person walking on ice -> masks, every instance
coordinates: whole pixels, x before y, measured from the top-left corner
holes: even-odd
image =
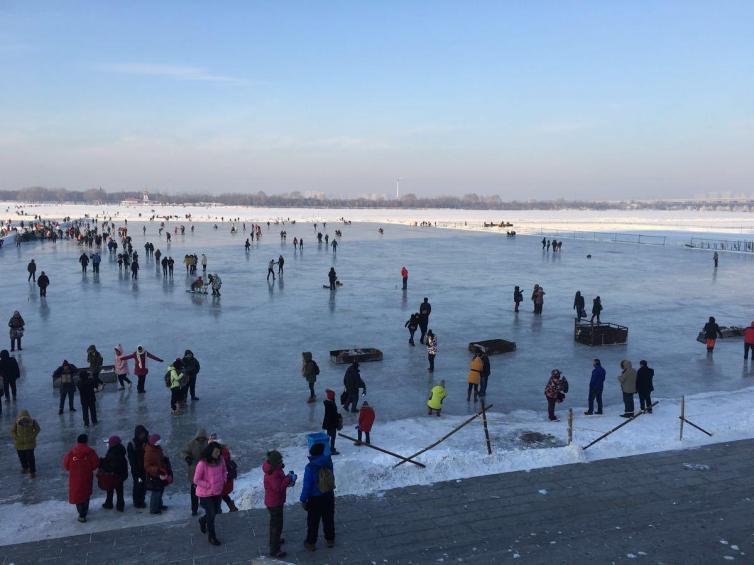
[[[716,340],[718,337],[723,338],[722,333],[714,317],[710,316],[708,322],[704,325],[703,329],[707,353],[712,355],[716,344]]]
[[[268,282],[271,275],[274,282],[276,277],[275,274],[274,269],[275,263],[274,259],[271,259],[268,264],[267,279]]]

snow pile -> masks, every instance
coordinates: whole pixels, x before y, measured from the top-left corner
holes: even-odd
[[[607,406],[604,416],[585,416],[575,408],[574,444],[568,447],[565,411],[560,409],[560,422],[547,422],[544,406],[541,412],[519,410],[506,414],[491,412],[488,419],[494,454],[487,456],[481,420],[477,419],[440,445],[417,458],[427,466],[423,469],[409,463],[393,468],[397,459],[364,446],[358,447],[340,437],[336,445],[342,454],[334,458],[338,495],[375,495],[392,488],[471,478],[478,476],[606,459],[629,455],[693,447],[713,443],[754,437],[754,413],[749,409],[754,402],[754,387],[732,392],[705,393],[686,397],[686,417],[714,434],[711,438],[686,425],[683,442],[678,441],[679,399],[661,399],[653,414],[643,415],[586,451],[581,448],[621,422],[622,406]],[[188,495],[167,490],[165,500],[172,509],[160,516],[150,516],[146,510],[137,511],[128,504],[125,514],[100,509],[103,498],[92,499],[89,523],[79,524],[75,519],[75,509],[64,500],[25,505],[17,502],[0,505],[2,515],[14,518],[0,522],[0,545],[188,518]],[[376,445],[407,456],[434,442],[468,417],[444,415],[440,418],[427,416],[382,423],[378,416],[371,440]],[[240,509],[263,507],[261,460],[258,466],[237,478],[234,497]],[[300,492],[306,458],[305,433],[300,433],[301,441],[287,446],[270,445],[283,453],[287,470],[294,470],[299,476],[299,483],[289,491],[288,504],[296,504]],[[354,436],[355,416],[344,415],[346,421],[343,432]],[[686,469],[700,469],[690,452]],[[532,483],[532,493],[548,494],[540,485]],[[241,468],[248,468],[251,462],[240,461]],[[127,499],[131,489],[130,481],[126,486]]]

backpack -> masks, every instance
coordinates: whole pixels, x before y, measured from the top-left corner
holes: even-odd
[[[342,414],[338,413],[337,415],[336,424],[337,430],[339,430],[339,431],[343,429],[343,419]]]
[[[317,485],[319,490],[322,494],[326,494],[331,492],[335,490],[335,478],[332,470],[325,467],[321,467],[319,471],[318,477],[318,481]]]
[[[165,373],[164,378],[165,386],[168,388],[170,388],[171,384],[171,371],[169,370]]]
[[[186,372],[182,372],[179,376],[179,383],[181,388],[186,387],[189,383],[189,378],[187,373]]]
[[[320,374],[320,370],[316,362],[312,360],[313,368],[314,375],[316,376]]]
[[[569,384],[567,380],[563,377],[562,382],[562,392],[564,393],[568,393],[569,391]]]
[[[227,480],[233,480],[237,478],[238,474],[238,468],[236,462],[231,459],[226,461],[227,475]]]

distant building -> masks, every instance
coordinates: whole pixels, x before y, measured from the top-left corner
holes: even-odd
[[[150,200],[147,192],[145,190],[142,195],[142,199],[141,200],[133,198],[134,199],[126,199],[121,201],[120,205],[147,205],[154,204]]]

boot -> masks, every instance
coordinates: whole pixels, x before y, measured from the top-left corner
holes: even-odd
[[[237,506],[235,505],[234,501],[230,500],[228,504],[229,510],[231,512],[237,512],[238,510]]]
[[[215,537],[210,537],[208,540],[211,545],[217,546],[221,545],[221,542]]]
[[[307,542],[304,542],[304,548],[309,551],[312,552],[313,552],[317,549],[316,548],[315,544],[311,544]]]

